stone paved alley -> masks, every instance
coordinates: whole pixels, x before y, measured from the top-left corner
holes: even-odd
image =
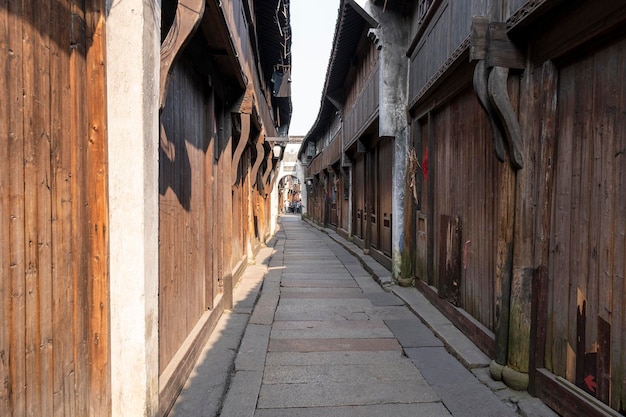
[[[510,390],[502,383],[490,379],[487,366],[490,360],[455,328],[413,288],[403,288],[390,285],[387,271],[355,247],[334,234],[320,230],[296,216],[286,215],[279,220],[280,229],[267,248],[262,249],[253,266],[247,270],[235,292],[235,308],[224,315],[200,357],[196,367],[169,416],[277,417],[410,416],[436,417],[451,416],[557,416],[548,407],[528,394]]]

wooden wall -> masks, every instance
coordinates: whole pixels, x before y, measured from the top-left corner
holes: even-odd
[[[372,230],[372,235],[371,245],[388,257],[391,257],[391,233],[392,211],[392,169],[394,161],[394,140],[390,138],[383,138],[376,145],[374,150],[370,151],[373,159],[373,163],[376,167],[374,172],[372,172],[373,199],[371,204],[370,219]]]
[[[365,154],[358,154],[355,159],[354,163],[353,184],[351,190],[353,194],[353,232],[355,236],[362,240],[365,240],[366,234],[366,220],[367,216],[365,190],[366,182],[365,183],[366,161]]]
[[[429,13],[430,17],[423,22],[424,27],[419,29],[420,37],[411,53],[411,63],[409,97],[410,103],[427,86],[457,49],[465,43],[469,36],[471,29],[472,16],[489,16],[489,6],[494,0],[443,0],[432,2],[432,9]]]
[[[194,70],[190,59],[184,55],[173,70],[168,91],[168,98],[161,119],[163,129],[160,140],[159,175],[160,199],[159,204],[160,308],[159,315],[160,371],[163,371],[204,312],[212,306],[214,296],[213,267],[214,254],[219,248],[213,235],[214,227],[213,223],[216,192],[214,172],[216,168],[213,157],[215,144],[214,115],[212,92],[201,77]]]
[[[11,1],[1,0],[0,5],[0,187],[0,414],[7,417],[32,415],[51,416],[105,416],[110,414],[108,295],[109,273],[106,147],[106,93],[104,68],[105,28],[104,1],[90,0],[81,3],[67,2]]]
[[[350,226],[349,221],[350,218],[349,214],[350,206],[349,202],[350,188],[350,173],[347,169],[342,171],[342,175],[338,187],[338,203],[340,218],[340,226],[344,231],[348,231]]]
[[[623,380],[626,375],[626,289],[624,285],[626,248],[626,95],[624,88],[626,77],[626,38],[600,48],[576,60],[562,64],[559,68],[558,101],[558,125],[556,137],[556,157],[550,240],[550,250],[547,329],[545,352],[545,366],[555,374],[566,378],[617,410],[626,410],[626,387]],[[591,374],[597,387],[590,388],[584,381]]]
[[[429,130],[428,121],[424,120],[426,135],[431,134],[434,147],[428,150],[428,186],[434,187],[432,207],[428,210],[428,197],[422,199],[427,202],[423,210],[432,216],[433,226],[428,232],[434,233],[429,253],[433,256],[432,284],[439,287],[439,279],[442,273],[439,269],[440,246],[445,243],[440,233],[442,215],[459,217],[461,223],[462,265],[459,305],[486,327],[493,330],[494,318],[494,280],[496,264],[498,201],[501,185],[502,166],[494,156],[489,123],[471,89],[467,88],[431,116],[433,125]]]
[[[379,74],[380,70],[377,57],[372,63],[373,64],[366,66],[367,72],[359,73],[363,79],[363,82],[353,85],[349,96],[350,100],[354,100],[347,108],[344,125],[344,139],[345,137],[344,150],[352,145],[363,131],[366,128],[371,124],[374,117],[376,117],[379,105]],[[369,55],[373,57],[378,55]]]

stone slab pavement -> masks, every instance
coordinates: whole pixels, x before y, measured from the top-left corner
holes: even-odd
[[[490,379],[487,368],[489,360],[446,320],[419,294],[390,285],[384,268],[358,258],[345,241],[293,216],[286,215],[279,219],[279,231],[267,251],[260,254],[266,270],[256,269],[260,278],[244,280],[235,290],[236,307],[221,320],[170,416],[277,417],[422,416],[427,417],[490,416],[556,417],[544,404],[522,393],[508,393],[506,386]],[[248,294],[238,296],[240,285]],[[255,300],[253,310],[249,309],[251,299]]]

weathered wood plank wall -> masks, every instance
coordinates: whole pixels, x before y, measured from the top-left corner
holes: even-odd
[[[374,245],[385,255],[391,258],[391,251],[392,237],[391,233],[392,227],[392,172],[394,157],[394,140],[389,138],[382,138],[377,145],[378,150],[377,161],[378,168],[377,169],[376,186],[378,190],[378,199],[373,203],[377,206],[378,214],[378,242]]]
[[[353,197],[353,201],[354,213],[353,211],[354,232],[355,236],[361,239],[365,239],[365,229],[367,213],[366,209],[365,194],[365,155],[362,154],[357,156],[354,163]]]
[[[462,235],[462,294],[459,303],[466,311],[488,328],[493,329],[494,278],[496,261],[498,197],[500,193],[501,166],[493,155],[490,128],[487,120],[471,90],[467,88],[433,116],[433,130],[435,149],[429,149],[428,181],[434,181],[434,205],[429,210],[434,222],[433,232],[441,229],[440,215],[458,216],[461,223]],[[434,235],[434,242],[432,251],[434,268],[440,264],[438,250],[442,236]],[[438,285],[438,277],[442,271],[435,269],[432,273],[433,285]]]
[[[432,11],[428,11],[433,17],[423,22],[424,27],[415,27],[415,31],[423,31],[423,34],[410,55],[411,67],[409,89],[410,98],[416,97],[438,73],[455,50],[461,46],[470,33],[472,16],[488,16],[490,5],[494,0],[444,0],[439,2],[435,1],[431,3]]]
[[[208,109],[212,93],[194,69],[190,58],[183,55],[172,71],[167,101],[161,119],[163,129],[161,134],[159,182],[160,192],[159,246],[160,254],[160,298],[159,307],[160,371],[163,371],[205,310],[212,305],[212,271],[206,269],[212,265],[205,257],[214,257],[213,251],[220,248],[213,244],[214,227],[206,223],[211,221],[215,198],[213,153],[215,145],[214,116]],[[211,294],[207,300],[205,294]]]
[[[626,166],[623,162],[626,148],[626,95],[622,92],[626,78],[626,41],[622,40],[615,44],[606,46],[559,68],[557,151],[556,156],[549,272],[549,300],[545,366],[557,375],[565,377],[615,409],[624,409],[626,390],[623,383],[626,360],[623,346],[626,335],[624,323],[626,313],[623,281],[626,271],[624,262],[626,221]],[[585,380],[591,374],[597,386],[591,387]]]
[[[104,1],[87,1],[81,4],[67,2],[1,1],[0,6],[0,66],[4,75],[0,79],[0,159],[0,270],[0,408],[5,416],[43,415],[90,416],[110,415],[108,324],[108,224],[106,169],[106,101],[104,67]]]
[[[354,101],[348,101],[345,118],[343,133],[345,139],[344,148],[350,147],[368,126],[376,115],[379,105],[379,75],[380,71],[378,61],[378,51],[374,51],[368,55],[369,59],[364,65],[367,70],[359,72],[358,82],[352,87],[349,97]]]

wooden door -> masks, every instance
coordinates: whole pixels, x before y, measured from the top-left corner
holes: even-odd
[[[367,214],[369,218],[368,227],[368,232],[367,240],[370,246],[379,250],[379,204],[378,165],[377,161],[378,157],[378,148],[377,146],[367,152],[366,163],[366,188]]]
[[[329,217],[329,223],[333,226],[338,226],[338,201],[337,197],[339,184],[338,185],[339,176],[334,172],[329,172],[329,185],[328,194],[330,210]]]
[[[354,167],[354,179],[353,183],[354,201],[354,212],[353,216],[354,220],[354,232],[355,236],[364,240],[365,211],[365,196],[364,192],[365,182],[365,159],[362,155],[356,159]]]
[[[546,328],[544,366],[558,376],[565,378],[601,401],[622,412],[626,407],[626,391],[624,376],[626,372],[626,326],[625,291],[626,261],[626,39],[562,66],[559,72],[557,141],[548,273],[547,324]]]
[[[378,159],[377,178],[379,206],[379,212],[381,217],[378,230],[380,231],[379,248],[386,256],[391,257],[392,235],[392,226],[392,171],[394,160],[394,140],[390,138],[385,138],[380,141],[378,147],[379,148]]]
[[[416,174],[416,194],[418,199],[416,215],[416,259],[415,268],[416,277],[428,283],[428,215],[429,211],[428,186],[428,135],[427,131],[428,125],[426,118],[412,123],[412,128],[418,130],[415,136],[419,139],[416,140],[416,155],[420,163],[421,167]]]
[[[213,123],[213,114],[209,110],[209,92],[193,67],[190,57],[183,55],[173,69],[168,97],[161,119],[164,134],[160,140],[159,177],[160,198],[159,204],[159,368],[162,373],[184,342],[201,316],[211,303],[211,291],[207,291],[207,276],[215,277],[215,268],[220,264],[206,261],[206,256],[213,256],[219,245],[213,245],[214,220],[210,210],[214,196],[212,179],[214,175],[213,152],[213,137],[209,130]]]

